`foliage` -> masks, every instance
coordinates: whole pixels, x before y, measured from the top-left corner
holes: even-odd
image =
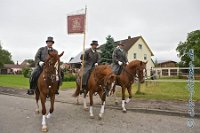
[[[101,59],[101,63],[104,64],[111,64],[112,62],[112,55],[114,48],[115,44],[114,39],[110,36],[112,35],[108,35],[106,38],[107,42],[106,40],[106,44],[104,44],[102,48]]]
[[[194,65],[196,66],[200,66],[200,30],[195,30],[197,31],[193,31],[189,33],[185,42],[181,42],[179,43],[177,48],[176,49],[179,53],[179,57],[181,58],[181,62],[179,62],[179,66],[182,67],[187,67],[189,66],[189,62],[190,60],[188,54],[189,49],[194,49]]]
[[[5,51],[2,47],[0,43],[0,68],[2,68],[4,64],[14,64],[14,62],[12,60],[12,56],[10,52],[6,50]]]
[[[30,77],[32,70],[31,68],[23,68],[22,70],[22,74],[23,74],[25,78],[30,78]]]
[[[66,74],[68,75],[64,75],[64,77],[63,82],[72,81],[76,81],[76,76],[71,74]]]

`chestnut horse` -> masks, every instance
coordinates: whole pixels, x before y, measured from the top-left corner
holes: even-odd
[[[126,112],[125,103],[131,102],[130,101],[132,97],[131,87],[134,82],[136,77],[137,77],[140,83],[144,83],[146,74],[146,66],[147,62],[143,62],[138,60],[133,60],[135,61],[132,61],[127,65],[120,66],[122,67],[122,71],[121,74],[116,76],[116,81],[114,86],[113,87],[111,92],[114,94],[116,85],[118,85],[122,87],[122,108],[123,112]],[[129,94],[129,98],[125,100],[125,92],[127,87],[127,89]]]
[[[51,51],[53,52],[50,52],[47,59],[44,64],[42,72],[39,77],[37,84],[37,87],[35,91],[36,96],[35,96],[37,107],[36,112],[39,113],[39,107],[38,102],[39,98],[41,99],[42,109],[42,130],[43,132],[47,132],[48,130],[46,122],[46,118],[50,118],[54,110],[54,106],[55,96],[56,89],[58,89],[59,83],[59,78],[58,71],[60,62],[60,58],[63,54],[65,52],[62,52],[59,56],[56,51]],[[45,108],[46,98],[49,97],[50,97],[50,102],[51,104],[49,112],[47,116],[46,115],[46,106]]]
[[[89,108],[90,118],[94,118],[93,109],[93,95],[97,92],[100,97],[102,102],[101,107],[100,113],[99,114],[99,118],[101,119],[103,115],[104,111],[105,104],[106,98],[109,94],[110,89],[111,89],[114,84],[113,83],[115,80],[115,76],[112,71],[112,69],[110,66],[106,65],[98,65],[100,66],[96,66],[92,71],[88,80],[87,89],[85,93],[84,94],[84,109],[87,109],[86,100],[86,96],[89,91],[90,105],[90,110]],[[80,80],[82,73],[82,69],[78,75],[77,80],[77,87],[75,92],[73,96],[76,97],[78,97],[80,93]]]

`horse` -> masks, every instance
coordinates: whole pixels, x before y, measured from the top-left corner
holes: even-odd
[[[37,87],[35,91],[35,98],[37,107],[36,109],[36,113],[39,113],[39,107],[38,102],[39,98],[41,99],[42,111],[42,132],[47,132],[48,130],[48,128],[46,122],[46,118],[50,118],[54,110],[55,93],[59,86],[59,77],[58,73],[60,61],[60,57],[64,54],[64,50],[59,56],[56,51],[51,51],[53,52],[49,52],[47,59],[44,64],[43,69],[38,79],[37,83]],[[46,98],[49,97],[50,97],[50,103],[51,103],[49,112],[46,117],[46,106],[45,108]]]
[[[138,60],[133,60],[135,61],[131,61],[128,65],[125,65],[121,66],[122,68],[121,74],[116,76],[116,80],[114,85],[111,91],[110,95],[114,94],[115,97],[116,93],[115,95],[115,89],[116,85],[118,85],[122,87],[122,109],[125,114],[126,111],[125,104],[129,103],[132,97],[131,87],[134,82],[135,82],[135,78],[137,77],[140,83],[144,83],[146,74],[146,66],[147,62],[143,62]],[[127,87],[128,95],[129,93],[129,98],[125,100],[125,93]]]
[[[85,110],[87,110],[86,99],[87,94],[89,91],[90,106],[89,110],[90,116],[90,118],[94,119],[93,108],[93,96],[96,92],[99,95],[102,103],[101,102],[101,107],[99,115],[99,119],[103,119],[102,118],[104,111],[106,99],[106,95],[107,97],[109,94],[109,92],[114,84],[113,83],[115,80],[115,76],[113,72],[112,73],[112,68],[108,65],[98,65],[100,66],[96,66],[91,72],[90,76],[88,80],[87,90],[84,93],[84,97],[83,106]],[[80,83],[82,72],[82,70],[80,70],[80,71],[77,78],[76,83],[77,83],[77,87],[75,92],[73,96],[76,97],[78,97],[80,94]]]

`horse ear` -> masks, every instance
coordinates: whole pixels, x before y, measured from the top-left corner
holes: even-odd
[[[147,61],[144,63],[147,64],[149,62]]]
[[[48,52],[48,55],[51,57],[53,57],[53,53],[52,52]]]
[[[63,56],[64,52],[64,50],[59,56],[59,57]]]
[[[143,64],[142,60],[141,62],[140,60],[140,66],[144,65]]]

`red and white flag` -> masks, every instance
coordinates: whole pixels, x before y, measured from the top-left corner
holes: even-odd
[[[68,30],[68,34],[79,33],[84,33],[85,31],[85,14],[81,14],[77,15],[71,15],[67,17],[67,19],[68,25],[67,23]]]

